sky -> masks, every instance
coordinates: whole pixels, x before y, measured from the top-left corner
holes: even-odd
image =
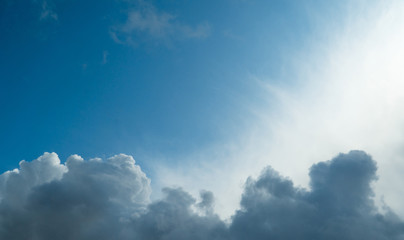
[[[375,239],[404,239],[402,196],[404,128],[404,3],[398,0],[380,1],[360,1],[278,0],[162,1],[128,0],[102,1],[28,0],[23,1],[3,0],[0,4],[0,174],[0,236],[10,239],[91,239],[112,236],[129,239],[244,239],[254,233],[255,239],[297,239],[359,239],[371,236]],[[20,227],[28,230],[20,234]]]
[[[2,84],[1,101],[4,114],[1,120],[1,153],[6,160],[1,167],[2,171],[16,166],[21,159],[34,159],[45,151],[56,152],[65,159],[74,152],[86,157],[103,156],[124,152],[129,154],[152,155],[159,153],[172,156],[187,154],[216,143],[226,141],[250,123],[242,123],[251,115],[250,105],[262,105],[262,99],[256,94],[265,94],[251,78],[263,76],[286,86],[294,81],[287,67],[290,60],[286,57],[309,47],[315,27],[309,11],[318,16],[325,6],[318,6],[318,10],[311,10],[310,2],[304,4],[291,1],[256,2],[242,1],[222,1],[215,3],[194,3],[190,1],[162,1],[158,2],[124,1],[85,2],[75,1],[2,1],[1,8],[1,58]]]

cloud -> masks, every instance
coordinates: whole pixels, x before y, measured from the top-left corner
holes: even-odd
[[[102,60],[102,64],[104,65],[108,62],[108,58],[109,52],[105,50],[103,51]]]
[[[404,224],[391,212],[385,215],[379,213],[372,200],[373,192],[371,188],[372,181],[376,180],[376,165],[370,156],[361,151],[352,151],[347,154],[341,154],[329,161],[313,165],[310,170],[310,191],[295,187],[291,180],[282,177],[271,168],[266,168],[257,180],[249,179],[246,184],[245,190],[241,202],[241,209],[234,216],[230,230],[234,239],[341,239],[404,239]]]
[[[150,186],[150,181],[135,163],[132,157],[123,154],[112,157],[104,161],[97,159],[86,161],[76,155],[71,156],[65,164],[61,164],[56,154],[46,152],[43,156],[31,162],[20,162],[20,171],[7,172],[1,175],[0,232],[0,239],[113,239],[122,229],[122,224],[133,216],[140,213],[146,209],[151,191]]]
[[[57,21],[58,19],[58,15],[54,10],[54,8],[50,5],[48,1],[44,0],[45,1],[42,1],[41,7],[40,20],[52,20]]]
[[[149,205],[147,213],[139,218],[134,219],[132,224],[134,233],[133,235],[140,239],[160,239],[171,240],[190,239],[208,239],[213,240],[228,239],[228,230],[224,222],[221,221],[218,216],[213,214],[199,215],[191,208],[193,207],[200,206],[205,207],[206,196],[206,192],[202,193],[202,198],[204,199],[200,204],[196,204],[195,199],[189,194],[180,189],[173,189],[165,188],[163,190],[166,195],[164,199]]]
[[[112,27],[110,33],[114,41],[121,44],[135,45],[144,40],[150,39],[162,42],[169,43],[175,40],[197,39],[206,38],[210,33],[210,25],[207,23],[201,23],[195,26],[191,26],[180,22],[177,17],[168,13],[157,10],[153,5],[147,3],[141,2],[137,8],[131,10],[127,13],[127,17],[125,23]]]
[[[231,222],[225,223],[213,212],[214,196],[210,191],[201,191],[199,201],[180,188],[163,188],[164,197],[156,202],[149,203],[150,181],[137,165],[132,157],[123,154],[117,155],[106,160],[96,159],[85,161],[79,156],[73,155],[62,165],[56,153],[47,153],[32,162],[21,161],[20,169],[6,172],[0,176],[0,239],[7,239],[129,239],[211,239],[217,240],[258,239],[393,239],[404,239],[404,223],[391,211],[386,207],[385,213],[381,213],[373,203],[372,182],[376,180],[376,164],[369,155],[361,151],[352,151],[347,154],[340,154],[332,160],[315,164],[310,169],[310,190],[295,187],[292,181],[279,175],[276,171],[269,167],[265,168],[257,179],[248,178],[241,201],[241,208],[233,216]]]

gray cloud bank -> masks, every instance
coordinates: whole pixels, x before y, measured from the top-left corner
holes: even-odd
[[[19,170],[8,171],[0,175],[0,239],[28,239],[32,240],[69,239],[159,239],[163,240],[176,239],[208,239],[212,240],[233,239],[346,239],[404,239],[404,223],[387,207],[381,214],[374,204],[371,183],[376,180],[376,164],[369,155],[361,151],[352,151],[347,154],[341,154],[331,160],[313,165],[310,170],[310,190],[295,187],[292,181],[281,176],[270,167],[264,169],[258,179],[248,178],[240,204],[241,208],[233,216],[230,223],[225,223],[214,212],[214,197],[211,192],[203,191],[198,201],[188,193],[179,188],[164,188],[165,198],[155,202],[150,202],[149,197],[151,192],[150,181],[131,156],[117,155],[106,160],[96,159],[86,161],[74,154],[62,165],[56,153],[46,153],[32,162],[21,161]]]

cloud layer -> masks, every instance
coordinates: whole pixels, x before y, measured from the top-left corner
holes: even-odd
[[[131,156],[117,155],[106,160],[94,159],[87,161],[76,155],[70,156],[64,165],[55,153],[46,153],[32,162],[21,161],[19,169],[3,173],[0,177],[0,239],[185,239],[354,239],[404,239],[404,224],[387,206],[382,213],[374,206],[371,184],[376,180],[376,164],[369,155],[361,151],[352,151],[347,154],[341,154],[331,160],[313,165],[310,170],[310,190],[295,187],[292,181],[279,175],[276,171],[269,167],[265,168],[257,179],[249,178],[246,182],[240,209],[233,216],[230,222],[224,222],[214,212],[214,195],[208,191],[202,191],[198,200],[180,188],[163,188],[165,198],[151,203],[149,197],[151,192],[150,181]]]

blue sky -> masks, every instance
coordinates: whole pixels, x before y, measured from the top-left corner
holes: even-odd
[[[404,91],[402,63],[404,59],[404,5],[399,1],[279,1],[233,0],[211,1],[149,1],[139,0],[93,1],[33,0],[21,1],[5,0],[0,2],[0,112],[0,172],[18,168],[21,160],[31,161],[46,152],[56,152],[63,164],[73,153],[88,159],[99,157],[106,159],[120,153],[131,154],[151,180],[152,200],[161,198],[160,189],[167,186],[180,186],[194,196],[203,188],[212,191],[217,199],[216,209],[222,218],[229,218],[240,205],[244,183],[249,176],[257,177],[265,166],[270,165],[301,187],[309,187],[310,177],[306,174],[313,164],[356,149],[367,151],[377,161],[380,180],[375,185],[376,201],[381,207],[385,202],[404,217],[400,197],[404,193],[397,179],[401,179],[404,138]]]
[[[45,151],[58,153],[63,159],[75,152],[86,157],[105,156],[121,152],[136,155],[139,162],[143,161],[142,154],[185,154],[194,149],[233,137],[237,129],[245,127],[243,119],[250,114],[247,104],[260,104],[260,88],[247,79],[252,75],[263,76],[281,84],[293,84],[293,75],[287,57],[309,47],[313,36],[320,36],[311,16],[316,15],[332,22],[334,16],[339,14],[342,7],[337,4],[325,4],[320,1],[205,1],[201,2],[185,1],[3,1],[1,5],[1,88],[1,126],[0,151],[3,160],[0,167],[2,171],[16,167],[20,159],[34,159]],[[132,13],[138,13],[145,18],[144,29],[138,26],[126,32],[120,29],[129,24]],[[152,32],[147,24],[152,24],[151,14],[156,17],[162,33]],[[114,40],[115,34],[122,39]]]
[[[100,1],[56,0],[1,0],[0,8],[0,239],[209,239],[232,240],[249,238],[260,239],[404,239],[403,181],[404,157],[404,2],[399,0],[378,1],[258,0],[177,1],[129,0]]]

